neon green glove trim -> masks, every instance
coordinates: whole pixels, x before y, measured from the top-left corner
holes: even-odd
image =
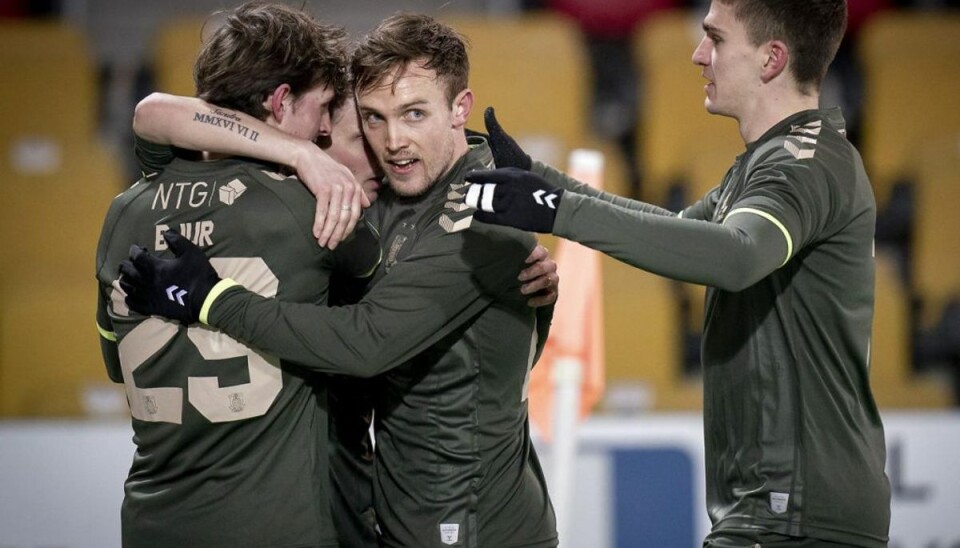
[[[224,278],[214,286],[208,294],[201,308],[199,320],[203,324],[208,325],[208,315],[213,302],[226,290],[232,287],[240,285],[240,284],[233,280],[228,278]]]

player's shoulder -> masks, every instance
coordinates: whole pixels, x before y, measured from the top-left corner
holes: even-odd
[[[792,166],[809,166],[828,161],[838,155],[846,156],[852,146],[846,138],[845,125],[838,112],[816,110],[799,113],[786,119],[775,126],[753,146],[751,162],[755,164],[778,164],[788,169]]]
[[[139,198],[149,193],[153,184],[144,177],[142,177],[113,198],[107,211],[104,223],[105,228],[115,225],[123,216],[124,212],[133,207],[137,204]]]
[[[476,210],[464,204],[464,195],[470,183],[454,183],[449,185],[443,204],[438,206],[432,220],[436,225],[436,229],[444,234],[459,234],[470,239],[474,245],[481,245],[485,242],[491,245],[504,244],[513,242],[525,245],[536,241],[532,234],[510,227],[479,222],[475,221],[473,217]]]

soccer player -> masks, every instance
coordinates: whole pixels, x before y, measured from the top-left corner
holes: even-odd
[[[173,159],[160,173],[148,176],[116,198],[105,219],[97,254],[97,274],[100,285],[98,320],[109,377],[125,385],[132,417],[136,452],[126,484],[121,516],[123,545],[139,547],[338,546],[330,511],[330,484],[326,458],[328,431],[325,386],[292,364],[254,349],[219,332],[197,325],[182,325],[130,312],[118,287],[117,271],[133,243],[146,243],[159,252],[172,241],[162,236],[164,228],[175,228],[213,256],[220,273],[242,280],[254,291],[297,301],[326,303],[329,274],[335,270],[365,276],[379,263],[378,239],[361,225],[350,240],[333,251],[318,246],[311,232],[316,202],[304,186],[274,164],[207,155],[208,162]],[[247,4],[232,12],[203,49],[195,65],[199,96],[214,100],[308,141],[330,133],[329,107],[345,92],[343,29],[318,23],[303,13],[279,5]],[[250,141],[257,138],[236,116],[216,112],[223,126]],[[188,291],[170,287],[169,298],[195,306]],[[138,142],[143,157],[151,158],[149,143]],[[314,145],[317,157],[326,156]]]
[[[385,546],[548,547],[557,545],[555,521],[543,475],[529,436],[525,381],[545,339],[551,308],[529,309],[518,291],[514,264],[524,259],[536,243],[531,236],[511,229],[472,224],[471,212],[455,202],[468,170],[491,166],[490,150],[482,138],[467,138],[464,127],[474,99],[467,85],[466,44],[453,30],[424,15],[398,15],[387,19],[357,47],[352,64],[364,132],[390,184],[365,217],[380,232],[386,253],[369,291],[356,306],[326,308],[263,298],[214,273],[192,246],[173,260],[135,252],[131,264],[128,301],[145,313],[185,314],[181,306],[166,301],[164,288],[178,283],[196,295],[207,295],[200,320],[255,346],[320,370],[331,371],[346,367],[359,376],[382,370],[375,395],[376,421],[375,507]]]
[[[871,328],[874,310],[874,255],[875,200],[859,154],[847,139],[839,109],[819,109],[819,86],[844,34],[847,13],[845,0],[713,0],[703,22],[704,36],[692,56],[707,81],[705,105],[710,113],[736,118],[746,147],[717,188],[677,215],[653,206],[576,187],[540,164],[534,165],[489,115],[492,144],[500,170],[471,174],[467,204],[482,208],[475,220],[552,233],[584,244],[649,272],[708,286],[703,338],[704,416],[707,507],[714,527],[703,544],[708,547],[887,546],[890,515],[890,486],[886,476],[884,430],[868,381]]]
[[[333,516],[342,548],[377,547],[375,515],[372,506],[372,444],[368,435],[372,405],[369,381],[345,376],[332,376],[326,379],[330,425],[330,468],[333,484]],[[289,161],[291,152],[301,147],[309,149],[311,144],[241,113],[213,106],[199,99],[153,93],[137,106],[134,124],[136,134],[152,142],[151,149],[170,155],[170,150],[158,144],[209,150],[282,162]],[[349,94],[331,113],[332,131],[315,141],[331,158],[347,167],[362,187],[370,203],[376,201],[383,173],[363,135],[354,100]],[[526,260],[529,265],[519,275],[521,293],[528,296],[528,306],[545,306],[553,304],[557,297],[556,265],[542,246],[537,246]],[[334,271],[330,284],[330,304],[341,305],[355,303],[368,280],[352,283],[350,278]],[[255,143],[216,123],[210,123],[201,115],[218,112],[236,118],[260,136]],[[165,167],[163,154],[154,153],[151,157],[139,157],[154,169],[161,170]],[[149,143],[141,142],[141,153]]]

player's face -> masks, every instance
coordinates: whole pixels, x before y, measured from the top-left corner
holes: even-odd
[[[329,135],[331,131],[330,111],[329,107],[334,95],[334,91],[326,85],[319,85],[297,96],[290,95],[284,102],[285,111],[278,127],[287,133],[303,139],[314,140],[320,136]]]
[[[333,131],[328,138],[321,138],[318,143],[333,159],[347,167],[361,185],[366,195],[371,202],[377,199],[383,177],[383,173],[373,154],[372,150],[364,138],[355,102],[352,98],[348,98],[344,104],[332,116]]]
[[[732,6],[713,1],[703,22],[704,36],[694,52],[692,59],[694,63],[702,68],[702,75],[708,82],[705,86],[705,106],[708,112],[740,119],[753,108],[754,98],[762,83],[759,69],[762,65],[763,53],[760,48],[750,44],[745,26],[735,18]]]
[[[457,135],[462,136],[462,128],[466,118],[462,108],[454,108],[468,90],[461,92],[452,104],[446,97],[444,83],[436,77],[435,71],[426,69],[417,63],[410,63],[402,70],[394,73],[358,97],[361,118],[365,135],[394,192],[402,196],[414,196],[422,194],[450,169],[457,159]]]

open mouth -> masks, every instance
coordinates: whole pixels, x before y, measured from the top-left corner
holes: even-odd
[[[390,166],[390,170],[395,173],[400,174],[408,173],[414,169],[415,165],[419,163],[419,160],[415,159],[401,159],[399,160],[390,160],[386,163]]]

